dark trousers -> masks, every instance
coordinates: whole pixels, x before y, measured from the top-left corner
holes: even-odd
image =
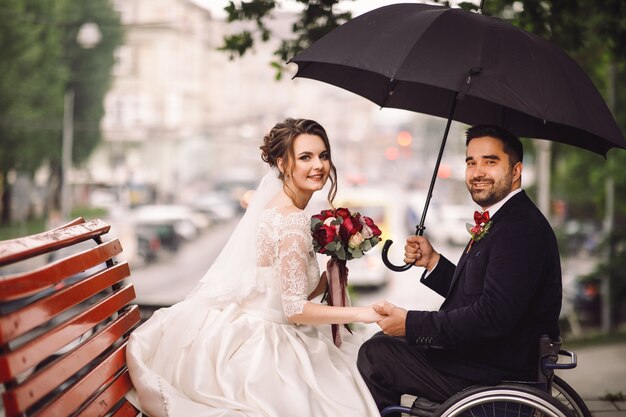
[[[473,384],[472,382],[458,377],[442,373],[431,366],[425,355],[425,348],[409,345],[404,337],[394,337],[385,335],[381,332],[375,335],[361,346],[358,356],[357,366],[380,410],[390,405],[399,405],[402,394],[408,394],[429,399],[436,402],[443,402],[452,395]]]

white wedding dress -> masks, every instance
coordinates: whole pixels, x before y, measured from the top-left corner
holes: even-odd
[[[192,296],[169,308],[159,310],[145,323],[132,333],[127,349],[128,368],[135,388],[127,398],[151,417],[288,417],[292,416],[329,417],[371,417],[380,415],[374,402],[356,367],[357,353],[361,340],[344,332],[341,348],[334,346],[329,325],[312,326],[291,324],[285,318],[301,312],[308,296],[318,284],[320,275],[310,235],[310,217],[303,212],[281,213],[276,207],[262,211],[256,234],[256,279],[264,285],[263,289],[242,301],[209,302],[202,295]],[[253,255],[241,252],[241,258]]]

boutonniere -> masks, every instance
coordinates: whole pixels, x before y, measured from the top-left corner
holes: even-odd
[[[466,253],[468,253],[472,246],[474,242],[481,240],[488,232],[491,226],[492,222],[490,219],[488,222],[472,226],[471,224],[467,223],[466,225],[467,229],[471,236],[471,240]]]

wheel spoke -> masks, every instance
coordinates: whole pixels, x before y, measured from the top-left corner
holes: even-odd
[[[481,387],[463,392],[449,400],[442,409],[440,416],[447,417],[465,416],[470,417],[568,417],[569,413],[563,404],[546,393],[537,389],[520,385],[501,385],[494,387]]]

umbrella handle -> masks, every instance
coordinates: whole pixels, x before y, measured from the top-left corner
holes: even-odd
[[[402,266],[397,266],[391,263],[388,258],[388,252],[390,247],[394,242],[391,240],[387,240],[384,244],[382,251],[382,259],[384,264],[391,270],[396,272],[400,272],[405,271],[411,268],[413,264],[406,264]]]
[[[406,271],[410,269],[413,265],[411,264],[407,264],[400,266],[395,265],[390,262],[388,258],[388,252],[393,242],[392,240],[386,240],[383,247],[382,252],[382,259],[384,264],[391,270],[398,272]],[[426,227],[421,224],[416,227],[416,235],[422,236]],[[425,220],[422,218],[422,222]]]

